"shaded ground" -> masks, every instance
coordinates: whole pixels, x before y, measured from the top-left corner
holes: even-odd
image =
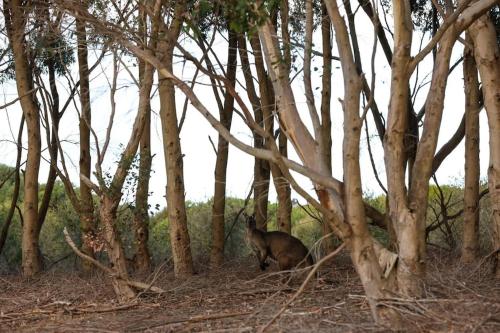
[[[299,287],[299,282],[288,286],[281,283],[281,277],[275,273],[261,274],[255,260],[250,259],[231,262],[216,272],[209,272],[207,267],[201,267],[199,274],[181,281],[174,278],[170,268],[163,268],[143,280],[156,278],[156,285],[168,291],[164,294],[143,294],[135,301],[128,304],[117,304],[112,289],[106,276],[81,277],[77,273],[49,272],[30,280],[15,276],[0,276],[0,332],[199,332],[254,332],[267,323],[280,309]],[[417,301],[391,300],[388,305],[396,308],[405,316],[407,332],[500,332],[500,284],[486,275],[487,265],[468,267],[452,265],[436,256],[429,266],[429,277],[426,285],[427,298]],[[321,279],[313,282],[306,290],[278,319],[267,331],[271,332],[385,332],[389,330],[374,324],[359,281],[345,252],[322,270]]]

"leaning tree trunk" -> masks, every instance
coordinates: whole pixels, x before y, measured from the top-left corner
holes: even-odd
[[[177,277],[187,276],[193,274],[193,264],[190,246],[190,239],[187,226],[187,219],[185,205],[185,193],[183,175],[183,157],[181,149],[175,102],[175,92],[173,83],[161,74],[159,74],[160,115],[161,116],[163,143],[167,178],[167,189],[166,194],[168,215],[170,226],[170,236],[174,266],[174,272]],[[166,38],[159,41],[159,50],[162,55],[162,61],[169,72],[173,73],[173,50],[182,26],[182,12],[185,5],[184,0],[176,4],[176,15],[168,31],[166,31]]]
[[[80,98],[81,110],[79,122],[80,147],[79,170],[81,174],[90,179],[91,171],[90,138],[91,114],[90,94],[89,73],[88,60],[87,37],[85,23],[83,20],[76,18],[76,24],[78,65],[80,81]],[[94,250],[92,244],[95,233],[94,205],[91,190],[87,184],[80,180],[80,209],[79,213],[81,236],[82,252],[90,257],[94,257]],[[84,259],[81,264],[84,271],[88,272],[92,270],[92,264]]]
[[[215,267],[220,266],[224,260],[224,240],[225,234],[224,230],[225,220],[226,186],[226,174],[228,159],[229,146],[227,141],[219,133],[218,140],[217,155],[214,176],[215,180],[214,189],[214,194],[212,210],[212,241],[210,259],[211,265]],[[230,85],[234,88],[236,83],[237,55],[237,37],[235,32],[228,28],[228,56],[226,76]],[[220,122],[229,130],[231,126],[234,102],[234,96],[226,89],[223,108],[220,112]]]
[[[115,225],[117,209],[121,198],[113,196],[113,190],[110,190],[110,193],[105,193],[101,195],[101,204],[99,210],[100,220],[103,227],[103,233],[106,244],[106,252],[109,259],[113,266],[113,270],[117,275],[112,277],[112,283],[115,293],[120,301],[128,301],[136,296],[135,292],[126,281],[128,279],[128,275],[125,256],[119,235]]]
[[[479,151],[479,130],[480,94],[477,70],[472,50],[467,47],[464,52],[464,60],[463,64],[465,99],[465,159],[464,210],[463,241],[461,251],[461,260],[466,263],[472,263],[476,258],[478,252],[479,238],[479,188],[480,174]],[[466,39],[470,44],[472,42],[468,33],[466,33]]]
[[[474,44],[474,54],[476,62],[480,75],[483,88],[483,95],[484,105],[488,118],[490,153],[490,158],[488,172],[488,182],[492,212],[491,220],[492,222],[492,233],[494,249],[498,251],[495,256],[496,268],[496,277],[500,279],[500,134],[500,53],[496,38],[495,28],[486,14],[484,15],[470,26],[469,32]]]
[[[14,187],[11,198],[11,203],[7,215],[4,220],[2,228],[0,232],[0,254],[1,254],[5,244],[10,226],[13,220],[16,209],[20,191],[21,181],[20,172],[22,153],[23,152],[22,145],[22,139],[25,119],[22,115],[19,129],[16,144],[17,142],[17,151],[16,164],[14,178]]]
[[[24,276],[32,276],[42,270],[42,262],[38,245],[39,236],[38,229],[38,179],[40,163],[41,146],[39,110],[34,96],[32,75],[28,60],[24,34],[28,8],[22,5],[22,1],[16,0],[4,1],[4,15],[9,41],[12,49],[15,71],[17,88],[22,110],[26,120],[28,135],[28,149],[25,175],[24,180],[24,219],[22,235],[22,267]]]
[[[56,168],[58,156],[58,133],[60,120],[62,116],[59,112],[59,95],[56,83],[56,74],[55,63],[57,55],[51,54],[49,58],[46,60],[49,79],[50,95],[52,102],[50,109],[52,124],[51,128],[46,128],[47,133],[48,149],[50,153],[50,161],[51,165],[45,186],[43,197],[39,205],[38,220],[38,233],[40,233],[48,211],[55,182],[57,178],[57,172]],[[56,47],[55,43],[52,42],[50,47],[51,49]],[[48,133],[51,133],[50,142]]]

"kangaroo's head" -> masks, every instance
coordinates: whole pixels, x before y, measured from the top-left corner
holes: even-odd
[[[251,215],[246,215],[246,220],[247,228],[250,230],[255,230],[256,228],[256,224],[255,215],[253,214]]]
[[[247,228],[251,230],[253,230],[257,228],[257,222],[255,220],[255,216],[254,214],[247,216]]]

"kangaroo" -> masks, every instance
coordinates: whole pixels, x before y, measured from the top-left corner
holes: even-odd
[[[280,270],[289,270],[295,268],[298,264],[302,263],[304,267],[313,265],[314,261],[306,246],[298,239],[284,232],[278,231],[267,232],[257,229],[254,216],[247,216],[247,232],[246,237],[248,242],[256,255],[260,265],[260,268],[263,272],[269,265],[266,261],[268,256],[277,261]]]

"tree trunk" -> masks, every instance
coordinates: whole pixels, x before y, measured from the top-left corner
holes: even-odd
[[[134,211],[133,224],[135,240],[135,245],[134,268],[140,272],[148,272],[151,268],[151,260],[148,247],[149,231],[148,199],[149,193],[149,184],[152,160],[150,142],[151,114],[150,102],[148,98],[145,124],[141,135],[140,148],[140,152],[139,173],[136,194],[136,203]],[[140,80],[142,85],[149,84],[149,91],[151,90],[153,74],[149,83],[143,83],[143,78]],[[145,70],[145,64],[141,61],[139,66],[141,70]]]
[[[225,219],[226,183],[226,174],[228,159],[228,152],[229,148],[228,143],[219,133],[218,142],[217,155],[214,176],[215,180],[214,189],[214,194],[212,210],[212,241],[210,258],[210,262],[213,267],[220,266],[224,260],[224,241],[225,235],[224,231]],[[238,46],[236,33],[228,28],[228,51],[226,76],[233,89],[236,83],[237,49]],[[224,105],[222,110],[219,110],[220,117],[220,121],[224,127],[230,130],[232,119],[234,101],[234,97],[226,87],[224,99]]]
[[[278,166],[274,163],[271,163],[271,171],[278,198],[277,221],[278,230],[286,233],[291,234],[291,216],[292,210],[291,191],[290,184]],[[278,139],[278,145],[281,156],[287,157],[287,140],[285,134],[280,132]]]
[[[490,153],[490,158],[488,172],[488,182],[492,212],[491,218],[493,243],[494,249],[498,251],[495,256],[496,268],[495,276],[500,279],[500,236],[500,134],[500,53],[496,38],[496,35],[494,27],[487,15],[483,15],[469,27],[469,31],[474,47],[474,54],[477,67],[479,71],[483,88],[483,96],[484,104],[488,118]]]
[[[149,231],[148,199],[149,193],[149,184],[152,160],[151,151],[151,117],[150,94],[152,89],[154,68],[150,64],[146,64],[144,60],[138,57],[139,81],[141,89],[147,90],[145,104],[145,122],[139,145],[140,152],[139,173],[136,192],[136,203],[134,213],[133,224],[135,240],[134,268],[139,272],[148,272],[151,268],[151,260],[148,247]],[[147,15],[143,8],[139,8],[139,33],[142,37],[146,46],[147,38],[146,32],[147,28]]]
[[[259,83],[260,99],[260,108],[255,109],[255,121],[258,123],[269,133],[273,133],[273,122],[272,111],[274,108],[274,93],[268,76],[265,70],[261,47],[259,39],[255,36],[251,36],[250,41],[254,54],[255,66]],[[267,229],[267,216],[270,173],[270,166],[268,161],[256,158],[254,169],[254,212],[257,226],[262,229]],[[263,138],[254,132],[254,147],[261,148],[267,146]]]
[[[49,79],[50,93],[52,104],[50,107],[52,126],[46,128],[47,134],[47,141],[49,141],[49,137],[48,133],[51,133],[50,138],[50,143],[48,143],[48,149],[50,153],[51,165],[45,186],[44,193],[40,205],[38,215],[38,234],[40,232],[46,217],[48,210],[54,185],[57,178],[57,172],[56,168],[58,156],[58,134],[60,119],[62,115],[59,112],[59,96],[56,83],[55,59],[56,55],[52,54],[50,58],[46,60]],[[50,46],[51,49],[57,47],[53,42]],[[51,25],[48,29],[54,29]]]
[[[389,211],[389,215],[402,248],[399,249],[400,255],[398,263],[398,282],[401,286],[403,294],[419,294],[421,289],[417,282],[412,280],[421,276],[423,270],[420,267],[418,256],[417,226],[414,216],[408,212],[405,179],[405,160],[404,135],[408,121],[408,95],[409,91],[406,83],[410,81],[407,66],[410,56],[412,37],[412,26],[408,1],[393,1],[395,26],[394,52],[391,65],[392,71],[390,101],[386,134],[384,140],[385,161],[387,177]]]
[[[78,65],[80,81],[80,100],[81,110],[79,122],[80,148],[79,169],[81,174],[90,179],[91,171],[90,138],[91,114],[90,96],[89,75],[88,59],[87,38],[85,22],[77,18],[76,23]],[[91,190],[86,183],[80,180],[80,209],[79,213],[81,236],[82,252],[90,257],[94,257],[94,251],[92,244],[95,234],[96,223],[94,217],[94,205]],[[92,270],[92,264],[84,259],[81,263],[83,271],[88,272]]]
[[[159,74],[160,115],[161,119],[163,142],[165,158],[167,181],[167,189],[166,194],[168,215],[170,226],[170,236],[174,266],[174,272],[177,277],[187,276],[193,274],[193,264],[190,247],[190,239],[187,227],[187,220],[185,206],[185,193],[183,175],[183,157],[181,149],[177,119],[175,99],[175,92],[173,83],[161,74]],[[173,73],[173,50],[181,29],[182,23],[182,13],[184,6],[184,2],[178,2],[176,5],[176,14],[169,30],[165,32],[167,37],[159,42],[159,50],[162,55],[162,61],[169,72]]]
[[[480,174],[479,151],[479,128],[480,94],[477,70],[472,50],[466,48],[464,52],[464,59],[463,66],[465,90],[465,169],[464,200],[464,211],[463,240],[461,252],[461,260],[466,263],[470,263],[474,262],[478,253],[479,239],[479,188]],[[465,39],[470,43],[472,43],[468,32]]]
[[[136,296],[135,292],[124,280],[128,279],[128,275],[125,256],[119,236],[115,226],[116,216],[116,211],[119,204],[120,198],[113,197],[113,194],[103,194],[101,197],[101,203],[99,211],[100,216],[100,220],[102,224],[106,243],[106,252],[113,270],[118,275],[112,277],[112,283],[115,293],[120,301],[124,302],[125,301],[130,300]]]
[[[324,161],[330,174],[332,173],[332,154],[331,117],[330,113],[331,101],[332,52],[331,33],[331,21],[327,11],[326,5],[323,2],[322,7],[322,24],[321,28],[322,34],[323,69],[322,80],[321,105],[321,147],[322,151],[321,154]],[[329,237],[324,239],[322,244],[323,254],[326,255],[334,250],[333,241],[333,237]],[[323,216],[322,231],[323,236],[330,234],[332,230],[329,224]]]
[[[14,62],[17,88],[22,110],[26,120],[28,135],[28,149],[25,175],[24,180],[24,219],[22,235],[22,267],[24,276],[32,276],[42,270],[42,263],[38,243],[39,236],[38,229],[38,179],[40,163],[41,145],[39,112],[33,91],[33,83],[31,69],[29,65],[24,37],[24,31],[29,9],[21,4],[20,0],[4,1],[4,14],[8,36],[12,50]]]
[[[335,30],[344,79],[344,100],[342,104],[344,116],[343,162],[344,176],[344,189],[345,217],[352,229],[352,236],[348,243],[350,247],[352,261],[361,279],[375,321],[380,323],[398,325],[400,320],[397,312],[379,304],[377,300],[389,296],[388,291],[395,288],[385,279],[376,254],[372,238],[368,230],[362,196],[361,175],[359,160],[359,153],[360,135],[363,122],[359,114],[360,110],[359,102],[362,86],[362,81],[356,66],[350,44],[346,26],[339,13],[336,2],[327,4],[329,13]]]
[[[271,170],[271,174],[273,178],[273,182],[277,193],[278,204],[277,211],[277,224],[278,230],[286,233],[291,234],[291,216],[292,208],[290,184],[281,170],[275,163],[270,163]],[[283,0],[280,7],[281,29],[283,53],[283,58],[287,71],[287,77],[289,77],[291,66],[291,39],[289,27],[289,0]],[[278,148],[282,156],[286,157],[288,156],[286,135],[285,135],[280,128],[278,139]],[[274,118],[272,114],[268,116]],[[274,101],[274,96],[272,98]]]
[[[15,173],[14,187],[11,200],[11,204],[8,211],[7,215],[4,220],[2,228],[0,232],[0,254],[1,254],[5,244],[10,226],[12,222],[19,197],[21,183],[20,174],[20,170],[22,154],[22,139],[25,121],[24,116],[22,116],[18,133],[17,142],[17,153]]]
[[[246,91],[254,112],[255,118],[258,123],[262,123],[262,106],[265,101],[274,100],[273,92],[265,89],[259,86],[262,97],[259,99],[256,93],[250,66],[246,44],[246,40],[243,35],[238,35],[238,42],[242,67],[246,85]],[[291,192],[289,184],[278,166],[273,163],[269,163],[271,167],[271,172],[273,177],[273,181],[278,195],[278,212],[277,217],[278,229],[285,232],[291,232]],[[284,157],[287,153],[287,142],[286,137],[281,129],[278,141],[279,143],[279,149]],[[254,137],[255,147],[262,144],[262,139],[258,134],[254,133]],[[256,158],[255,161],[258,174],[260,169],[260,159]],[[260,75],[267,80],[267,75],[264,70],[259,70]],[[259,63],[256,67],[262,69],[263,63]],[[273,86],[265,84],[265,87],[271,87]]]

